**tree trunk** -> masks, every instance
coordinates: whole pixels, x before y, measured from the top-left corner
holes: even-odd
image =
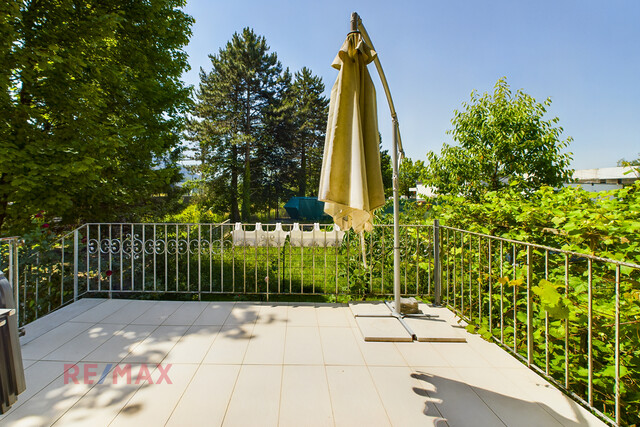
[[[301,165],[299,181],[299,188],[298,195],[301,197],[306,197],[306,149],[306,145],[303,141],[302,145],[301,158]]]
[[[250,156],[251,148],[250,144],[251,118],[250,89],[248,84],[246,88],[245,121],[245,134],[246,138],[245,149],[245,161],[244,159],[245,167],[243,181],[243,190],[242,217],[243,221],[249,221],[251,213],[250,210],[250,204],[251,200],[250,195]]]
[[[231,219],[233,223],[240,221],[240,216],[238,204],[238,176],[236,164],[237,160],[237,147],[233,144],[232,151],[231,181],[231,193],[230,197],[231,207]]]
[[[272,208],[271,202],[272,202],[271,198],[271,194],[272,188],[271,183],[269,183],[267,197],[267,219],[269,223],[271,220],[271,206]]]
[[[7,216],[8,199],[8,195],[3,194],[1,197],[0,202],[0,237],[2,234],[2,227],[4,223]],[[0,189],[5,183],[4,175],[0,175]]]
[[[243,186],[242,195],[243,199],[242,208],[242,220],[246,222],[250,220],[250,158],[250,143],[247,141],[245,145],[245,164],[243,180]]]
[[[277,183],[276,182],[275,189],[275,220],[278,220],[279,218],[279,187]],[[279,176],[277,176],[278,181],[279,180]]]

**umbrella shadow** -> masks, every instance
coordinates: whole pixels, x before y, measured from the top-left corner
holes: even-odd
[[[411,374],[412,379],[420,381],[421,387],[413,387],[413,392],[425,399],[423,413],[456,425],[472,425],[477,426],[502,424],[524,426],[538,426],[558,423],[564,426],[581,426],[590,424],[584,416],[579,405],[568,397],[563,395],[573,413],[571,418],[553,408],[541,401],[531,401],[507,395],[463,382],[450,378],[421,371],[416,371]]]

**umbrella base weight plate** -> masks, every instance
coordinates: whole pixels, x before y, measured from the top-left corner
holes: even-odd
[[[355,320],[365,341],[372,342],[411,342],[415,339],[395,317],[388,315],[384,317],[380,316],[372,317],[356,317]]]
[[[440,318],[438,314],[424,313],[430,311],[430,307],[422,305],[423,310],[420,314],[407,315],[394,313],[390,302],[384,303],[350,303],[349,305],[358,326],[365,341],[390,342],[408,342],[412,341],[427,342],[467,342],[462,332],[455,328],[451,322]]]
[[[443,320],[437,319],[411,318],[407,317],[404,320],[414,332],[418,342],[466,342],[466,339],[462,333],[447,322]]]

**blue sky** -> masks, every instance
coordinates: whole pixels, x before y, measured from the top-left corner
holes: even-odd
[[[187,48],[192,69],[183,76],[187,83],[197,86],[200,66],[210,72],[208,54],[217,52],[237,32],[248,26],[265,38],[284,66],[294,72],[305,66],[324,79],[327,97],[338,73],[329,66],[348,32],[351,11],[359,13],[378,53],[387,78],[398,114],[405,151],[412,159],[424,159],[428,150],[439,152],[443,142],[453,142],[447,133],[454,110],[469,99],[472,90],[489,91],[500,77],[506,76],[512,90],[522,89],[540,101],[548,97],[553,101],[547,117],[559,117],[564,135],[575,138],[568,150],[574,153],[572,167],[577,169],[615,166],[619,158],[636,158],[640,152],[640,0],[479,1],[475,0],[357,1],[325,0],[321,1],[249,0],[221,1],[189,0],[185,10],[196,19],[191,40]],[[373,65],[371,72],[378,91],[379,122],[384,147],[391,148],[391,127],[387,104]]]

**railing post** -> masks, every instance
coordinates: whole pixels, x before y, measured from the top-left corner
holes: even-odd
[[[619,263],[616,267],[615,301],[615,355],[614,353],[615,360],[615,385],[614,387],[615,403],[614,411],[615,415],[615,421],[618,426],[620,423],[620,269],[621,271]]]
[[[76,228],[73,233],[74,233],[74,250],[73,261],[74,265],[73,266],[74,270],[73,281],[74,285],[73,286],[73,297],[74,303],[78,298],[78,280],[79,258],[79,230],[80,229]]]
[[[434,263],[434,304],[439,306],[441,303],[441,276],[440,253],[440,231],[439,220],[435,219],[433,227]]]
[[[8,240],[8,268],[7,277],[9,284],[10,284],[12,289],[14,289],[14,283],[13,285],[14,280],[13,263],[13,242],[10,240]]]
[[[529,367],[531,367],[533,360],[533,325],[532,288],[532,255],[532,247],[527,244],[527,362]]]
[[[592,346],[593,338],[593,301],[592,260],[590,257],[588,260],[588,340],[587,338],[588,346],[588,402],[589,406],[593,406],[593,344]]]
[[[20,284],[19,271],[19,253],[20,239],[13,239],[9,241],[10,254],[9,255],[9,280],[13,290],[16,310],[16,317],[19,321],[20,317],[20,292],[19,288]]]

